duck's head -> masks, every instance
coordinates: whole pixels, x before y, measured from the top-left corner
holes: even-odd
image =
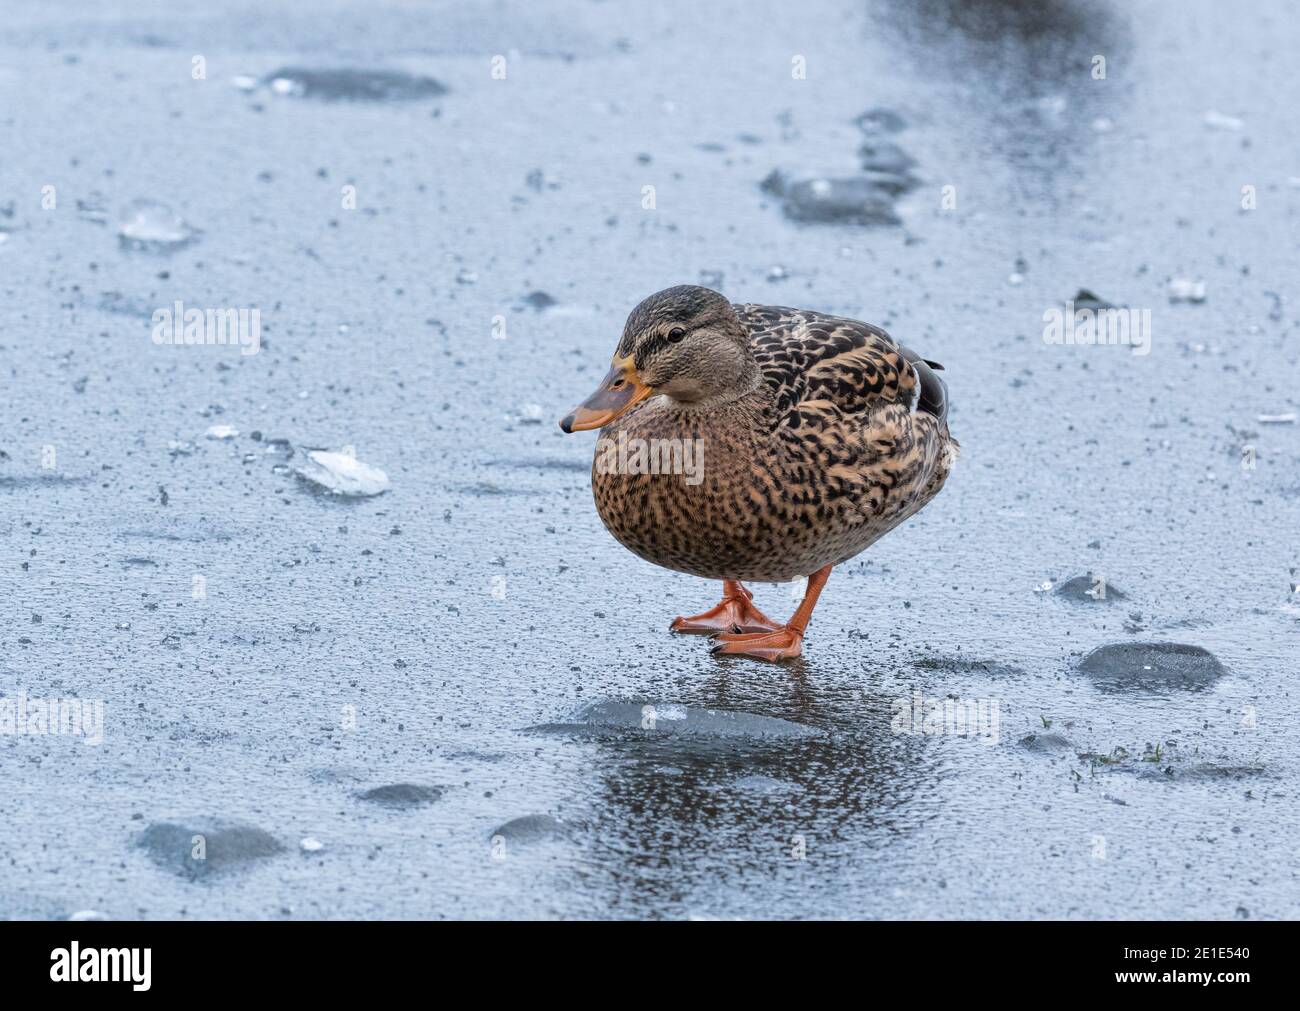
[[[724,295],[701,286],[683,285],[663,290],[643,300],[630,314],[610,369],[595,393],[559,422],[564,432],[602,428],[650,396],[662,394],[684,405],[730,398],[747,391],[757,373],[748,333]]]

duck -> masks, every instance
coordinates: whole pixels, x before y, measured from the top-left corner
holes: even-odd
[[[698,285],[678,285],[646,297],[629,313],[608,372],[594,393],[559,422],[564,433],[601,429],[592,466],[592,490],[598,515],[611,535],[633,554],[660,567],[723,583],[720,603],[701,613],[672,620],[671,632],[711,636],[713,654],[782,663],[799,657],[813,610],[833,568],[855,557],[930,502],[942,490],[961,448],[948,429],[949,400],[940,365],[899,344],[877,325],[815,311],[760,304],[732,304],[722,293]],[[789,583],[807,578],[806,591],[788,622],[774,622],[758,610],[745,583]]]

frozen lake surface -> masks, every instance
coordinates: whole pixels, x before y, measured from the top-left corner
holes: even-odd
[[[1141,3],[869,2],[666,4],[239,3],[145,0],[116,11],[85,1],[46,6],[0,1],[0,700],[103,700],[102,744],[62,734],[0,736],[0,917],[754,917],[1300,917],[1300,817],[1300,467],[1297,236],[1300,232],[1300,28],[1288,4]],[[718,587],[637,561],[604,532],[589,495],[593,435],[562,436],[555,424],[603,375],[628,310],[647,294],[675,283],[707,283],[734,298],[866,318],[945,367],[963,459],[936,502],[831,578],[795,666],[714,660],[704,639],[669,636],[667,622],[716,603]],[[1149,348],[1047,344],[1044,315],[1074,298],[1152,311]],[[257,346],[156,343],[153,314],[176,306],[260,310]],[[946,699],[974,703],[972,733],[929,734],[923,717]],[[755,587],[768,615],[793,610],[790,587]]]

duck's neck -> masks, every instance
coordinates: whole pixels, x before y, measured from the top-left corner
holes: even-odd
[[[675,410],[686,412],[707,412],[717,410],[749,396],[759,389],[762,383],[762,375],[756,363],[751,357],[739,372],[705,388],[688,388],[665,392],[669,405]]]

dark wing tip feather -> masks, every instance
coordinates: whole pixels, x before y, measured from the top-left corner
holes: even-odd
[[[901,346],[902,354],[912,366],[918,377],[920,388],[916,409],[933,415],[941,421],[946,422],[948,411],[948,399],[946,383],[934,371],[943,369],[942,365],[923,359],[916,352]]]

